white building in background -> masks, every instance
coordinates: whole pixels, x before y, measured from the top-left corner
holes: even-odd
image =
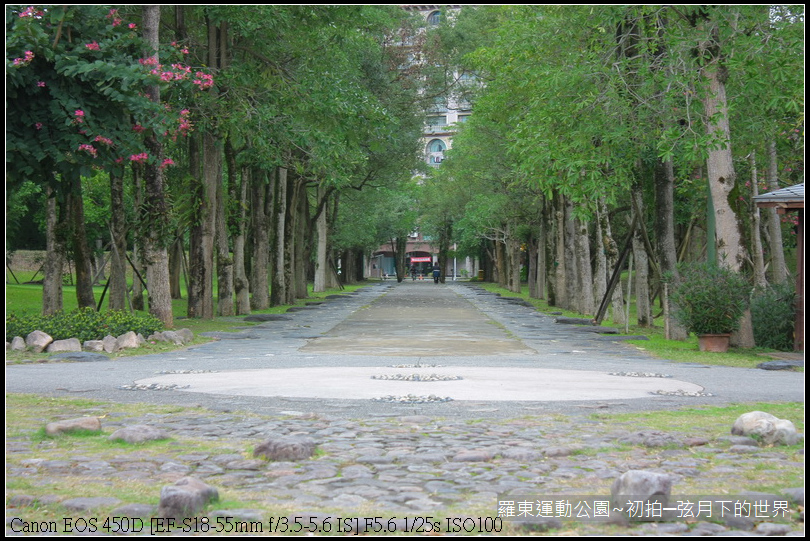
[[[455,127],[468,119],[471,113],[471,107],[469,103],[458,102],[452,95],[438,97],[427,111],[423,136],[425,162],[432,167],[439,167],[444,159],[446,151],[451,148]],[[432,239],[417,231],[412,233],[408,241],[406,253],[406,267],[415,266],[417,270],[417,276],[425,276],[438,260],[438,247],[431,244]],[[379,248],[370,259],[366,275],[372,278],[395,277],[395,259],[392,245],[384,245]],[[402,5],[404,10],[421,15],[425,22],[425,28],[438,25],[447,12],[452,12],[461,9],[461,5]],[[446,278],[473,276],[476,271],[471,260],[467,258],[462,261],[450,259],[443,271]]]

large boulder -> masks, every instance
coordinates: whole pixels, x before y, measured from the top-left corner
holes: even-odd
[[[81,342],[75,338],[71,338],[69,339],[52,341],[46,348],[46,352],[50,353],[69,352],[82,352]]]
[[[117,350],[126,349],[132,349],[140,347],[140,343],[137,336],[135,332],[131,331],[118,336],[116,340]]]
[[[161,490],[158,516],[162,518],[173,518],[180,519],[199,515],[208,503],[219,499],[217,489],[193,477],[183,477],[171,485],[164,486]]]
[[[799,442],[799,436],[795,427],[791,421],[780,419],[770,414],[760,411],[754,411],[743,414],[739,417],[732,426],[731,433],[734,435],[751,437],[768,445],[778,444],[789,445],[793,445]]]
[[[48,345],[53,342],[53,338],[46,333],[35,329],[32,333],[28,334],[25,340],[26,346],[31,349],[35,353],[42,353]]]

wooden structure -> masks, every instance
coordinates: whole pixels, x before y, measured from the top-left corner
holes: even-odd
[[[794,339],[794,351],[804,351],[804,343],[803,336],[804,330],[803,319],[804,295],[803,297],[804,274],[804,183],[753,197],[759,208],[776,208],[777,213],[784,214],[791,212],[797,212],[798,216],[797,233],[797,257],[796,290],[797,299],[796,304],[796,315]]]

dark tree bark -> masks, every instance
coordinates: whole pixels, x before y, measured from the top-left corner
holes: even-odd
[[[65,228],[66,227],[64,213],[56,198],[50,188],[46,189],[46,259],[43,266],[44,275],[43,286],[43,296],[42,311],[43,315],[51,315],[63,310],[63,303],[62,275],[66,251]]]
[[[108,304],[110,310],[124,310],[128,308],[126,300],[127,294],[126,271],[127,267],[126,252],[126,227],[125,218],[123,172],[117,168],[110,176],[111,209],[110,226],[111,241],[110,256],[110,266],[111,270],[109,279]]]

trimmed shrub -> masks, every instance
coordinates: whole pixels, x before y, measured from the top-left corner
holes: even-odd
[[[163,323],[155,317],[149,314],[141,315],[123,311],[115,311],[97,312],[90,308],[85,308],[66,313],[61,312],[48,316],[24,314],[20,315],[11,313],[7,315],[6,324],[6,341],[10,341],[15,336],[24,337],[35,330],[39,330],[48,334],[55,340],[62,340],[76,337],[80,342],[103,339],[107,335],[118,336],[130,331],[146,336],[163,330]]]
[[[793,351],[795,316],[795,303],[796,297],[794,288],[790,283],[773,285],[757,290],[751,300],[751,312],[754,338],[757,346],[782,351]]]

